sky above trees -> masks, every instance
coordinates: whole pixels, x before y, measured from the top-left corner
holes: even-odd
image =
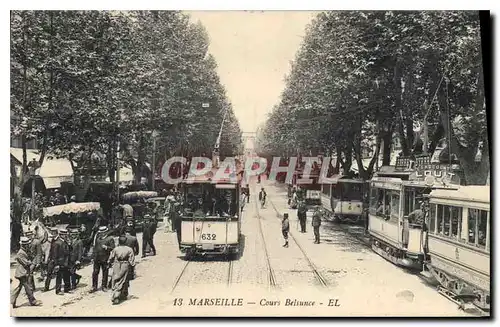
[[[231,12],[225,11],[197,11],[188,13],[192,18],[193,22],[199,20],[208,32],[210,40],[209,51],[215,58],[218,66],[217,70],[222,83],[225,87],[242,131],[249,132],[255,131],[258,126],[267,120],[267,115],[280,100],[280,96],[285,86],[284,78],[291,70],[290,62],[295,56],[303,39],[306,25],[311,21],[316,12],[306,11],[279,11],[253,12],[237,11]]]

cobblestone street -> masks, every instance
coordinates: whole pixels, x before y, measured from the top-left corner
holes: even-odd
[[[300,233],[295,211],[287,208],[285,191],[271,183],[263,182],[263,186],[267,189],[269,200],[264,209],[258,207],[254,196],[245,208],[242,223],[242,254],[240,258],[231,262],[218,258],[205,258],[187,262],[178,249],[175,233],[166,233],[161,226],[155,237],[158,254],[144,259],[138,259],[136,280],[132,281],[129,299],[119,305],[111,305],[110,292],[89,293],[91,286],[91,266],[87,266],[80,271],[83,277],[76,293],[57,296],[53,290],[43,294],[38,286],[36,297],[43,302],[43,307],[29,307],[25,297],[21,297],[18,302],[21,307],[12,311],[14,316],[153,316],[172,316],[185,314],[234,315],[296,315],[328,314],[333,316],[372,315],[467,316],[457,306],[437,293],[434,287],[426,284],[420,275],[407,272],[394,266],[376,254],[364,243],[346,231],[346,227],[323,221],[321,229],[321,244],[313,244],[313,237],[308,216],[307,233]],[[190,299],[201,299],[206,298],[243,298],[243,306],[200,306],[188,305]],[[291,223],[290,248],[284,248],[280,222],[277,213],[289,212]],[[285,306],[286,299],[323,303],[319,306]],[[266,250],[269,256],[269,264],[273,272],[275,287],[270,287]],[[174,298],[184,299],[183,306],[174,306]],[[325,311],[330,299],[337,300],[336,305]],[[255,184],[252,193],[257,194]],[[279,312],[276,304],[279,300]]]

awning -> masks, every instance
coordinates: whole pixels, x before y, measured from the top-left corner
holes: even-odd
[[[47,154],[41,167],[35,172],[43,179],[46,189],[61,188],[61,182],[74,182],[74,177],[73,171],[70,160],[64,159],[49,158],[50,154]],[[23,152],[21,148],[11,148],[10,153],[18,162],[22,164]],[[26,151],[28,163],[34,159],[39,160],[40,155],[38,150],[27,149]]]

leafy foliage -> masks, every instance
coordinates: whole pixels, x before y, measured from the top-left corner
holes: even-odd
[[[447,135],[448,121],[452,121],[452,151],[464,166],[468,183],[484,183],[489,169],[486,120],[479,29],[479,17],[477,12],[428,11],[410,12],[344,12],[319,13],[308,27],[304,41],[296,56],[279,104],[273,110],[259,134],[259,146],[262,153],[288,154],[316,152],[337,153],[338,160],[345,171],[349,171],[353,160],[357,161],[361,176],[369,179],[380,151],[384,164],[389,164],[391,150],[395,136],[399,139],[403,155],[417,154],[422,151],[422,133],[418,129],[426,118],[430,126],[428,151],[432,153]],[[365,153],[371,154],[369,167],[364,167],[362,160]],[[482,153],[481,162],[475,160],[478,152]]]
[[[157,132],[157,143],[155,169],[167,155],[178,154],[191,155],[211,152],[224,114],[227,109],[229,119],[224,129],[222,150],[229,154],[239,151],[241,135],[237,121],[216,72],[215,59],[207,53],[209,38],[202,25],[191,23],[187,15],[173,11],[139,11],[125,12],[103,11],[12,11],[11,19],[11,133],[23,137],[23,144],[36,137],[42,144],[41,164],[45,153],[71,159],[82,175],[89,175],[96,166],[107,170],[112,181],[115,170],[117,145],[121,145],[123,159],[133,165],[137,182],[144,173],[145,162],[151,160],[153,148],[153,131]],[[210,103],[208,108],[203,108],[202,103]]]

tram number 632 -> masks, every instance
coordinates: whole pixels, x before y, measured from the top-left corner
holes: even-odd
[[[212,234],[206,233],[208,234],[202,234],[201,237],[202,240],[216,240],[216,234]]]

